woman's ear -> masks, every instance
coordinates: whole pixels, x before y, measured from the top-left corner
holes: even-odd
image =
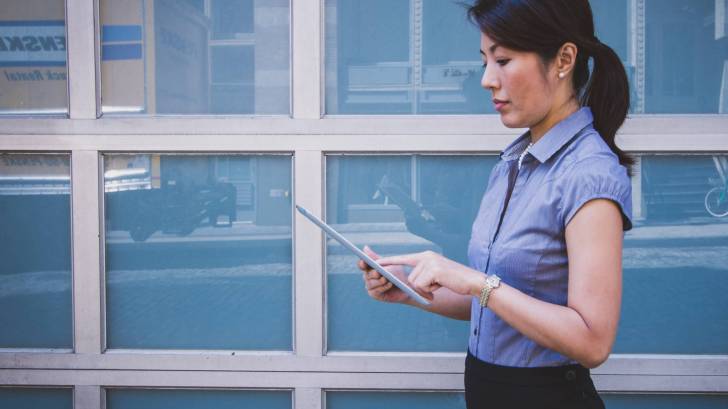
[[[559,50],[556,57],[555,66],[557,70],[557,74],[560,79],[566,78],[574,69],[578,52],[577,46],[571,42],[566,42]]]

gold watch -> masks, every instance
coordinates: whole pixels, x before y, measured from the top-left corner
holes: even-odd
[[[487,307],[488,300],[492,291],[500,286],[501,279],[497,275],[493,274],[488,274],[486,278],[485,284],[481,291],[480,296],[480,305],[483,307]]]

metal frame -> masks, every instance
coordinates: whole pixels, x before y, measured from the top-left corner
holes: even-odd
[[[49,117],[0,118],[0,150],[4,152],[71,153],[72,175],[73,295],[74,351],[0,349],[0,385],[74,387],[74,404],[77,409],[104,409],[104,388],[124,387],[293,389],[295,409],[322,409],[325,390],[371,390],[462,391],[463,354],[439,353],[325,353],[325,244],[321,232],[298,216],[294,216],[294,352],[240,351],[152,351],[118,350],[104,351],[103,304],[103,188],[101,156],[106,153],[140,152],[293,153],[293,187],[295,200],[320,216],[325,206],[324,197],[325,154],[332,153],[415,153],[470,154],[497,153],[522,131],[504,128],[497,116],[323,116],[323,8],[323,0],[291,1],[291,84],[292,117],[108,117],[100,119],[98,0],[67,1],[69,120]],[[602,366],[593,371],[596,386],[603,392],[658,393],[728,393],[728,355],[614,355]],[[687,153],[728,152],[728,115],[636,115],[623,126],[618,141],[626,151],[652,153]]]

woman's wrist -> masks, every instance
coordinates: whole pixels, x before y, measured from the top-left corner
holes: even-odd
[[[486,286],[486,281],[487,275],[479,273],[473,276],[473,280],[470,286],[470,295],[474,297],[480,297],[482,290]]]

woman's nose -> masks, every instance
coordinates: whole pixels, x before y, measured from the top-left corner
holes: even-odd
[[[488,90],[496,89],[499,84],[493,69],[490,65],[486,65],[483,75],[481,79],[481,86]]]

